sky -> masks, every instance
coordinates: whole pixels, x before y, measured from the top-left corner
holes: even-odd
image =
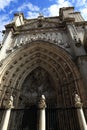
[[[37,18],[39,14],[40,13],[41,13],[45,16],[58,16],[59,14],[59,8],[63,7],[74,6],[76,12],[77,11],[81,12],[82,15],[85,20],[87,21],[87,0],[0,0],[0,42],[3,38],[1,31],[5,29],[4,26],[5,25],[10,22],[11,22],[14,16],[14,13],[21,12],[23,12],[25,17],[25,18],[29,19],[30,18]]]

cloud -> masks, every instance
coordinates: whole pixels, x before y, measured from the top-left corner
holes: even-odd
[[[80,11],[82,16],[86,21],[87,19],[87,0],[78,0],[80,1],[76,0],[77,1],[74,0],[74,4],[76,9],[78,10],[76,11]],[[75,3],[76,3],[76,4],[75,5]]]
[[[22,11],[22,12],[26,10],[27,10],[26,17],[29,18],[34,18],[38,17],[39,11],[40,13],[40,8],[37,6],[29,2],[27,3],[28,2],[24,3],[19,7],[18,8],[16,11],[20,11],[18,12]]]
[[[64,0],[58,0],[57,2],[60,4],[64,3],[66,1]]]
[[[0,10],[4,10],[5,7],[10,5],[11,2],[14,2],[14,0],[0,0]]]
[[[27,7],[32,11],[39,11],[40,10],[39,7],[34,5],[30,3],[28,3]]]
[[[38,12],[33,12],[29,11],[27,15],[27,18],[37,18],[39,14]]]
[[[77,0],[73,2],[77,4],[74,6],[79,7],[85,6],[86,3],[87,5],[87,1],[85,0],[78,0],[80,1]]]
[[[5,26],[8,22],[9,23],[10,20],[8,16],[6,15],[1,15],[0,20],[0,42],[2,39],[2,35],[1,31],[5,29],[4,25]]]
[[[59,10],[61,7],[65,7],[72,6],[72,5],[69,1],[65,0],[57,0],[56,3],[57,4],[53,4],[47,8],[45,8],[43,9],[43,13],[47,16],[58,16],[59,14]]]
[[[18,7],[17,11],[22,11],[26,9],[27,5],[28,4],[23,3],[22,5]]]
[[[85,20],[87,20],[87,8],[84,8],[80,10],[81,13]]]
[[[38,15],[40,11],[44,16],[58,16],[59,14],[59,9],[63,7],[74,6],[76,10],[81,12],[83,17],[86,19],[87,19],[85,12],[86,10],[87,4],[87,0],[78,0],[80,1],[76,0],[54,0],[54,1],[54,4],[52,1],[53,1],[53,0],[49,0],[49,2],[52,2],[51,4],[49,7],[45,8],[44,8],[40,10],[40,6],[39,8],[38,6],[33,4],[30,2],[25,2],[20,6],[16,10],[14,9],[9,12],[10,14],[16,11],[21,12],[21,11],[24,12],[26,11],[26,14],[27,18],[34,18],[35,16],[35,19]],[[12,0],[8,0],[10,1]]]
[[[87,20],[87,0],[78,0],[80,1],[76,0],[70,0],[72,1],[66,0],[56,0],[55,4],[50,5],[48,8],[44,8],[42,11],[45,16],[58,16],[59,14],[59,9],[63,7],[65,7],[74,6],[76,10],[81,12],[82,17],[86,20]]]
[[[9,11],[9,14],[11,14],[17,10],[13,9]]]
[[[20,6],[17,8],[13,8],[12,10],[12,7],[10,11],[9,9],[9,13],[7,17],[6,13],[5,15],[1,15],[0,18],[1,16],[0,21],[0,31],[4,29],[4,24],[5,26],[8,22],[9,24],[10,19],[9,21],[10,18],[9,18],[13,12],[17,12],[17,11],[21,12],[21,11],[25,13],[26,11],[26,17],[29,18],[34,18],[38,17],[40,11],[44,16],[58,16],[59,14],[59,9],[63,7],[74,6],[76,10],[76,11],[80,11],[81,13],[81,14],[86,21],[87,19],[87,0],[49,0],[50,4],[50,6],[40,9],[42,8],[37,6],[38,5],[33,4],[30,2],[22,2],[21,6]],[[6,9],[4,8],[8,6],[10,10],[11,2],[18,2],[18,0],[0,0],[0,11],[4,12],[3,11]],[[0,34],[0,40],[1,38],[1,32]]]
[[[59,12],[59,5],[55,4],[53,5],[51,5],[48,9],[49,16],[58,16]]]
[[[40,10],[38,6],[31,4],[33,3],[27,2],[29,3],[23,3],[23,5],[18,8],[17,11],[22,11],[26,9],[26,8],[30,10],[31,11],[39,11]]]

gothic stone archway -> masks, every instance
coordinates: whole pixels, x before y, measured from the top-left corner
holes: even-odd
[[[74,106],[74,94],[77,93],[79,94],[85,105],[85,97],[84,88],[82,88],[83,84],[82,83],[81,77],[79,73],[77,68],[73,62],[70,56],[64,50],[57,46],[49,43],[45,43],[42,41],[36,41],[31,44],[26,45],[17,50],[13,53],[4,61],[3,66],[1,72],[2,72],[1,77],[1,86],[2,90],[1,95],[2,99],[1,102],[2,106],[4,104],[5,106],[5,101],[7,101],[10,95],[13,95],[14,97],[14,102],[15,108],[20,108],[19,102],[20,96],[22,92],[22,88],[23,84],[26,79],[27,76],[33,72],[36,72],[33,70],[37,70],[37,68],[41,68],[42,69],[41,71],[47,72],[50,76],[54,85],[53,87],[56,93],[57,105],[60,107],[69,107]]]

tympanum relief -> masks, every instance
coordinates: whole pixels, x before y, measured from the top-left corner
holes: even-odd
[[[54,103],[54,100],[56,105],[56,95],[55,86],[51,78],[47,72],[43,69],[39,67],[37,68],[29,74],[27,78],[25,80],[22,86],[21,90],[21,94],[19,98],[19,106],[23,108],[24,107],[29,104],[29,105],[32,104],[36,104],[38,101],[39,97],[43,94],[45,95],[47,102],[48,103]]]

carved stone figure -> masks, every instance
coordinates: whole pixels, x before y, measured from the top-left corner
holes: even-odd
[[[77,94],[75,94],[75,102],[81,102],[80,96]]]
[[[10,96],[9,102],[7,106],[7,107],[12,108],[14,108],[13,103],[13,96]]]
[[[75,94],[75,106],[78,107],[82,107],[82,105],[80,97],[78,94]]]
[[[14,108],[13,103],[13,96],[10,96],[10,99],[4,100],[3,103],[3,107],[8,108]]]
[[[42,95],[39,102],[38,106],[41,110],[42,109],[46,108],[45,97],[46,96]]]

